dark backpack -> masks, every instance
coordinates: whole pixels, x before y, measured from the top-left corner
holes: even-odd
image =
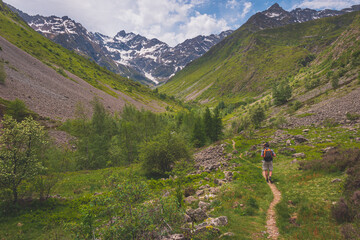
[[[267,148],[265,149],[264,150],[264,160],[267,162],[269,162],[273,160],[273,154],[271,149]]]

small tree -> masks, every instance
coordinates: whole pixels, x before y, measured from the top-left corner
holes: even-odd
[[[38,150],[46,143],[45,138],[45,131],[38,123],[31,118],[26,118],[24,121],[20,122],[15,121],[12,117],[6,116],[3,122],[3,129],[0,138],[0,186],[3,188],[12,190],[14,204],[18,199],[18,188],[24,179],[25,180],[31,179],[37,175],[43,168],[37,157]]]
[[[10,102],[7,107],[6,114],[9,115],[16,120],[20,122],[21,121],[25,119],[25,117],[29,116],[29,111],[27,108],[25,103],[21,100],[17,98],[15,100]]]
[[[4,84],[5,82],[6,77],[6,73],[4,67],[3,61],[0,61],[0,84]]]
[[[274,104],[277,105],[281,105],[287,102],[291,98],[292,94],[292,90],[290,86],[289,85],[288,81],[283,81],[278,85],[273,87],[273,90],[272,95],[274,100]]]
[[[265,113],[263,108],[259,105],[251,109],[249,115],[250,113],[250,118],[255,127],[256,128],[260,127],[261,123],[265,118]]]

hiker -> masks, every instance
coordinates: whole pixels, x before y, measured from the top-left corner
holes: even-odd
[[[264,148],[261,153],[261,158],[262,156],[264,160],[262,161],[263,163],[262,167],[263,171],[263,175],[267,182],[268,182],[272,183],[271,176],[272,176],[273,166],[273,157],[277,156],[276,155],[273,150],[272,151],[269,147],[269,143],[265,143],[264,146]]]

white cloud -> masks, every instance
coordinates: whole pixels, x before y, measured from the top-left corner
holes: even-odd
[[[242,18],[244,18],[249,11],[251,10],[252,4],[251,2],[244,2],[243,5],[244,8],[240,16]]]
[[[228,0],[227,4],[226,2],[226,7],[232,9],[233,9],[237,8],[240,4],[241,3],[237,2],[237,0]]]
[[[358,0],[306,0],[298,4],[297,4],[293,7],[296,8],[302,8],[321,9],[341,9],[349,7],[352,5],[360,4]]]
[[[90,31],[103,33],[110,36],[114,36],[118,31],[123,30],[140,34],[149,38],[155,37],[173,46],[189,37],[194,37],[201,34],[208,34],[230,29],[224,19],[217,19],[215,15],[201,14],[195,11],[195,8],[206,3],[210,0],[85,0],[4,0],[8,3],[31,15],[38,14],[47,16],[52,15],[63,16],[65,15],[82,24]]]

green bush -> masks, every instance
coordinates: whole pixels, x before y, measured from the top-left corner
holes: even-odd
[[[309,90],[313,89],[319,86],[320,84],[320,80],[319,78],[315,78],[313,79],[307,80],[305,83],[305,87],[308,91]]]
[[[30,115],[28,110],[24,102],[21,100],[17,98],[13,101],[10,101],[8,105],[6,110],[6,114],[9,115],[16,120],[20,122],[21,121],[25,119],[26,117]]]
[[[4,65],[3,61],[0,61],[0,84],[4,84],[5,82],[6,77],[6,73],[4,67]]]
[[[166,176],[172,169],[173,164],[177,161],[184,159],[190,159],[190,153],[187,146],[182,138],[176,132],[165,130],[160,134],[156,136],[151,140],[143,143],[140,148],[140,160],[142,163],[143,168],[147,175],[154,176]]]
[[[288,82],[289,81],[283,81],[278,85],[273,87],[272,94],[272,96],[274,100],[274,104],[277,105],[281,105],[287,102],[291,98],[292,94],[292,90]]]
[[[360,114],[352,113],[348,113],[350,112],[346,113],[346,118],[351,121],[354,121],[359,119],[360,118]]]

